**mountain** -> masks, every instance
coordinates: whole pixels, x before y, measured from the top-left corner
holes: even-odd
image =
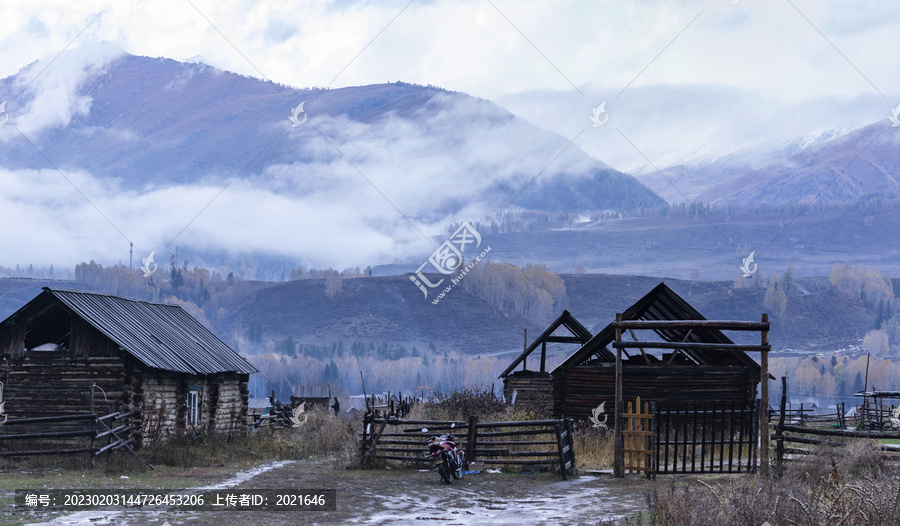
[[[900,175],[900,158],[897,148],[900,137],[889,121],[883,120],[853,130],[839,129],[818,131],[774,147],[763,146],[741,150],[704,161],[673,166],[657,172],[636,175],[639,180],[671,202],[679,202],[686,199],[714,204],[745,204],[807,202],[847,202],[870,196],[896,197],[900,195],[897,179]]]
[[[245,282],[244,292],[222,307],[222,316],[210,329],[231,343],[236,335],[245,338],[255,325],[265,340],[282,340],[289,336],[299,343],[328,344],[343,341],[346,346],[356,342],[385,343],[425,349],[432,345],[439,350],[453,349],[473,355],[509,352],[511,356],[522,348],[522,329],[528,327],[530,339],[546,327],[517,317],[506,317],[486,301],[456,287],[436,306],[425,300],[405,275],[347,279],[343,280],[343,290],[332,299],[326,297],[324,280],[311,279],[280,283]],[[797,288],[783,317],[772,316],[771,338],[773,349],[832,350],[858,343],[875,324],[876,313],[832,290],[827,277],[797,279]],[[567,309],[594,333],[663,280],[653,277],[594,274],[582,275],[562,275],[568,296]],[[666,279],[665,283],[710,319],[759,320],[766,288],[732,288],[731,281],[701,281]],[[83,285],[73,282],[21,279],[0,279],[0,320],[4,319],[39,293],[42,286],[84,289]],[[753,335],[728,334],[738,342]],[[568,346],[561,346],[567,352],[574,350]]]
[[[236,177],[285,196],[304,197],[322,193],[344,181],[366,187],[366,179],[403,206],[411,217],[434,222],[467,210],[498,211],[511,206],[555,212],[587,212],[600,209],[629,209],[659,206],[664,201],[630,177],[595,160],[562,137],[536,127],[491,102],[430,86],[395,83],[331,89],[298,89],[222,71],[203,64],[114,53],[107,49],[103,59],[86,60],[83,67],[56,85],[45,79],[37,62],[0,82],[0,100],[7,99],[10,118],[27,136],[4,134],[0,166],[10,170],[47,169],[50,163],[65,170],[83,170],[100,179],[114,179],[124,192],[211,182],[221,185]],[[68,100],[69,110],[55,120],[41,112],[51,101],[58,105]],[[297,119],[308,121],[294,127],[288,117],[302,102]],[[406,187],[404,193],[387,192],[391,186]],[[66,52],[58,60],[67,61]]]

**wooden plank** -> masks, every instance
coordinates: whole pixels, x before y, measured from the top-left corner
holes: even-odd
[[[624,320],[618,319],[611,324],[611,328],[620,330],[627,329],[689,329],[702,328],[722,330],[749,331],[769,331],[770,325],[767,321],[759,322],[728,320]]]
[[[11,451],[0,451],[0,457],[11,456],[27,456],[42,455],[65,454],[76,454],[96,451],[91,448],[75,448],[72,449],[35,450]]]
[[[134,441],[133,437],[124,440],[120,439],[105,446],[97,450],[94,454],[95,456],[109,450],[114,450],[126,446]]]
[[[474,414],[469,416],[466,444],[465,457],[466,462],[471,462],[475,460],[477,448],[477,424],[478,418]]]
[[[782,425],[782,431],[789,432],[828,436],[843,437],[881,439],[900,439],[900,434],[894,433],[884,433],[846,430],[840,430],[818,429],[789,425]]]
[[[614,439],[614,476],[617,478],[624,478],[624,447],[622,431],[623,394],[622,383],[623,379],[622,374],[622,348],[618,347],[616,349],[615,374]],[[615,344],[622,344],[622,329],[617,327],[615,330]],[[616,313],[616,323],[621,323],[622,319],[622,313]]]
[[[114,435],[119,432],[128,431],[132,430],[132,426],[129,424],[123,424],[113,429],[109,429],[98,434],[93,438],[98,439],[105,437],[109,435]]]
[[[650,342],[646,341],[642,342],[617,342],[612,342],[611,346],[618,350],[633,348],[658,349],[698,350],[707,351],[724,351],[767,352],[771,348],[767,345],[738,344],[718,343],[676,342]]]
[[[558,461],[554,459],[540,460],[511,460],[489,459],[481,459],[478,461],[488,464],[511,465],[554,465],[558,464]]]
[[[560,473],[563,480],[567,480],[566,458],[565,457],[563,430],[562,424],[558,423],[556,427],[557,451]]]
[[[12,420],[8,420],[5,424],[7,426],[12,425],[38,423],[74,421],[83,420],[93,420],[98,416],[94,414],[75,414],[73,415],[68,415],[28,418],[24,418]]]
[[[82,436],[93,436],[93,431],[88,429],[83,430],[63,431],[50,432],[30,433],[17,434],[0,435],[0,440],[34,439],[45,438],[79,437]]]
[[[484,437],[494,437],[515,436],[534,435],[538,435],[553,434],[554,431],[551,429],[546,429],[542,430],[526,430],[516,431],[500,432],[478,433],[479,438]]]
[[[378,432],[373,436],[371,441],[368,445],[367,450],[360,464],[364,467],[366,466],[368,462],[370,457],[377,445],[377,443],[388,422],[387,419],[384,419]]]
[[[759,429],[760,439],[760,454],[761,474],[766,478],[769,474],[769,432],[768,419],[769,395],[768,384],[769,380],[768,363],[768,349],[761,352],[760,363],[760,396],[761,404]],[[761,346],[769,347],[768,332],[769,328],[765,327],[761,332]],[[768,313],[762,313],[761,320],[763,324],[768,325]]]

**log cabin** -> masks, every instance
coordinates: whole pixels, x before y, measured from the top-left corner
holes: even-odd
[[[543,413],[549,412],[552,408],[552,394],[553,384],[551,375],[546,366],[547,343],[574,344],[582,346],[592,338],[592,333],[579,322],[567,309],[546,328],[531,344],[526,346],[523,352],[500,375],[504,382],[504,396],[511,401],[515,398],[515,403]],[[539,365],[537,370],[528,370],[527,357],[539,348],[540,347]],[[522,369],[514,372],[521,363]],[[525,335],[527,345],[527,331]]]
[[[670,400],[700,401],[713,400],[750,404],[756,400],[761,368],[758,363],[743,351],[714,352],[699,350],[676,349],[659,357],[642,350],[623,356],[623,400],[632,400],[640,396],[643,402]],[[528,347],[501,376],[504,382],[504,394],[509,400],[513,389],[521,389],[526,382],[533,389],[538,387],[548,393],[552,401],[552,415],[586,420],[601,403],[605,403],[606,413],[611,414],[615,405],[615,355],[610,346],[615,339],[615,329],[609,325],[589,339],[559,365],[536,382],[534,371],[511,371],[538,347],[534,344]],[[622,320],[705,320],[703,316],[665,284],[661,283],[622,313]],[[720,330],[704,329],[667,329],[654,331],[662,340],[670,342],[734,343]],[[546,332],[537,339],[545,338]]]
[[[95,415],[117,411],[131,414],[132,437],[136,446],[146,446],[155,441],[187,432],[234,433],[246,429],[249,375],[257,371],[254,367],[179,306],[131,299],[118,296],[45,287],[42,293],[0,323],[0,361],[5,367],[3,402],[9,419],[88,413],[93,399]]]

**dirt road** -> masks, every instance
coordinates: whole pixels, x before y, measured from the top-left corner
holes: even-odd
[[[69,514],[41,524],[47,526],[99,524],[162,526],[167,521],[171,526],[190,525],[239,526],[258,525],[273,526],[290,525],[417,525],[430,524],[453,525],[592,525],[629,515],[644,508],[644,491],[648,483],[641,479],[616,480],[591,476],[571,477],[567,482],[552,474],[519,475],[513,474],[472,474],[448,486],[439,482],[436,473],[411,469],[347,470],[330,460],[269,464],[239,473],[232,478],[196,490],[235,488],[316,489],[336,489],[338,510],[329,512],[161,511],[99,511]]]

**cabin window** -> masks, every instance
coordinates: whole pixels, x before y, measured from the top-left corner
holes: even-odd
[[[186,424],[189,426],[195,426],[200,425],[201,421],[202,400],[201,399],[201,388],[198,386],[191,386],[189,391],[187,394],[187,420]]]

